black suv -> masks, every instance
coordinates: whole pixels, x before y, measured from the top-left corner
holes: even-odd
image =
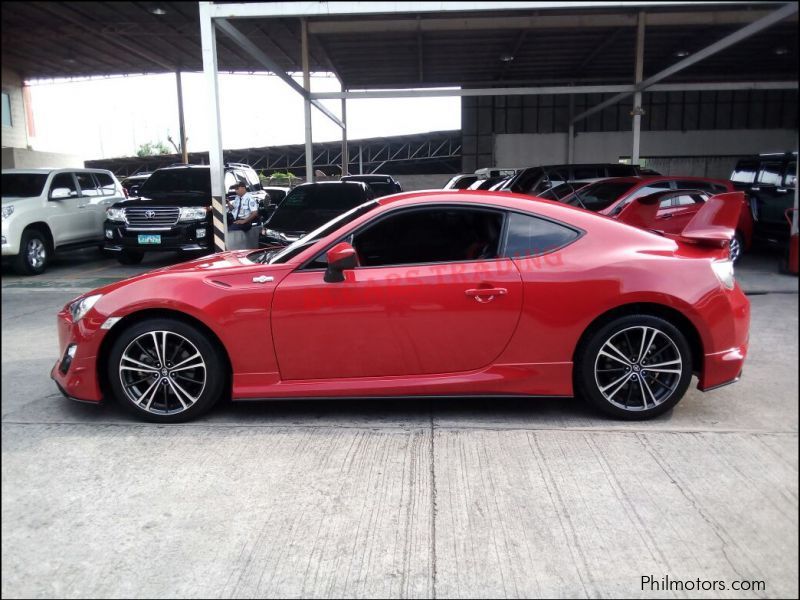
[[[211,212],[211,183],[209,166],[197,165],[181,165],[158,169],[142,184],[138,192],[140,197],[116,203],[107,211],[104,227],[105,242],[104,249],[115,254],[122,264],[136,264],[141,261],[145,252],[160,251],[214,251]],[[225,166],[224,185],[230,195],[238,183],[244,182],[249,192],[258,200],[261,207],[265,206],[266,194],[255,171],[247,165],[229,162]]]
[[[568,181],[576,181],[610,177],[622,177],[644,175],[660,175],[657,172],[634,165],[618,163],[614,164],[573,164],[538,166],[519,170],[500,190],[531,195],[537,195],[555,186]]]
[[[754,223],[754,238],[760,241],[775,244],[785,243],[790,235],[790,228],[786,216],[786,211],[794,206],[797,166],[797,152],[778,154],[762,154],[758,156],[739,160],[731,176],[731,181],[737,189],[745,191],[749,197],[749,203]]]
[[[399,183],[390,175],[346,175],[341,177],[341,181],[359,181],[368,184],[373,191],[376,198],[388,195],[403,192],[402,188]]]
[[[358,181],[341,181],[337,182],[322,182],[301,184],[291,190],[279,204],[263,227],[259,241],[262,246],[288,245],[341,214],[374,198],[376,193],[366,183]]]

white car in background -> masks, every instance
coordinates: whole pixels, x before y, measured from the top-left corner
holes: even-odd
[[[114,175],[108,170],[67,168],[63,169],[2,169],[2,261],[11,261],[18,274],[35,275],[44,272],[54,252],[59,250],[75,249],[94,245],[102,247],[104,222],[107,208],[125,197],[122,187]]]

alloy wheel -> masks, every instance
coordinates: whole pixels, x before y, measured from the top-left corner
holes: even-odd
[[[613,334],[601,347],[595,360],[594,370],[595,382],[599,391],[609,403],[626,411],[640,411],[652,409],[668,400],[679,386],[684,370],[683,360],[676,344],[669,335],[657,328],[646,326],[637,326],[624,329]]]
[[[29,265],[34,269],[40,269],[45,264],[47,251],[44,242],[38,238],[35,237],[30,239],[27,245],[26,252]]]
[[[153,414],[162,415],[181,413],[195,404],[200,398],[206,385],[207,377],[207,368],[202,356],[196,346],[185,337],[174,332],[161,330],[143,333],[130,342],[122,353],[119,364],[119,376],[125,395],[138,407]]]
[[[736,235],[730,240],[729,252],[730,258],[733,262],[737,261],[741,253],[741,242],[738,235]]]

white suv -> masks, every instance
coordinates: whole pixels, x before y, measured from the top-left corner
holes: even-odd
[[[103,224],[107,207],[125,198],[121,184],[110,171],[95,169],[2,169],[2,259],[12,261],[15,269],[19,274],[35,275],[44,272],[53,252],[95,245],[103,247]]]

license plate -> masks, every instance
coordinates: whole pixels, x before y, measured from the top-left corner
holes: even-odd
[[[139,234],[138,237],[138,244],[161,244],[161,235],[145,234]]]

